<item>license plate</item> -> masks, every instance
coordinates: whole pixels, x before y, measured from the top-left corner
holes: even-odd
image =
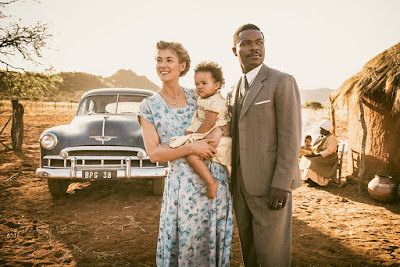
[[[117,171],[99,171],[93,170],[87,171],[89,170],[85,170],[83,171],[82,172],[82,178],[85,179],[113,179],[117,178]]]

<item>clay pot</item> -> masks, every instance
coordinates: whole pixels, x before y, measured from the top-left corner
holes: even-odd
[[[397,191],[398,190],[397,186],[398,186],[393,180],[391,176],[385,175],[375,175],[375,177],[369,182],[368,187],[368,192],[371,196],[373,198],[378,201],[383,202],[390,202],[396,199]]]

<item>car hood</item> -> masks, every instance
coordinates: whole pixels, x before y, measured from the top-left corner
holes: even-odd
[[[104,114],[102,115],[96,115],[78,116],[73,119],[69,126],[70,134],[70,146],[102,145],[125,146],[138,146],[144,148],[140,125],[139,125],[136,115],[113,115]]]

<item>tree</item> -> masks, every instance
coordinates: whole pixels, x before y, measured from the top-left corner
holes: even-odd
[[[24,72],[22,73],[14,71],[0,71],[0,92],[1,96],[7,99],[11,97],[32,98],[36,98],[43,99],[51,97],[54,97],[58,94],[60,86],[63,80],[58,74],[35,73],[33,72]]]
[[[46,42],[52,35],[48,33],[48,29],[47,24],[39,22],[35,24],[27,26],[22,25],[22,20],[20,19],[15,22],[9,22],[7,26],[5,20],[11,19],[11,16],[7,16],[4,12],[5,9],[12,4],[23,0],[10,0],[6,1],[0,1],[0,64],[4,65],[7,70],[10,68],[15,69],[24,70],[22,66],[17,66],[12,63],[12,58],[22,57],[22,59],[35,63],[40,64],[39,60],[42,56],[42,51],[46,46]]]
[[[312,102],[306,102],[305,105],[306,108],[310,108],[314,110],[322,109],[323,107],[321,103],[319,102],[314,101]]]

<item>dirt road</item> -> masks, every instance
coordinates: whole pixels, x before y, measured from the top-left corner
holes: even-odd
[[[27,109],[24,116],[25,128],[25,138],[22,153],[0,151],[0,266],[40,266],[44,265],[71,266],[155,266],[155,257],[161,197],[151,195],[151,182],[147,180],[126,181],[88,184],[82,183],[71,184],[67,197],[59,199],[52,199],[47,189],[46,181],[35,178],[34,172],[39,163],[39,145],[37,141],[40,133],[50,126],[69,123],[75,111],[67,110],[50,111]],[[341,188],[333,184],[323,189],[303,186],[294,192],[293,237],[292,261],[294,266],[377,266],[398,266],[400,262],[400,204],[383,204],[373,201],[366,193],[358,194],[357,185],[353,183]],[[235,228],[233,243],[233,256],[231,266],[242,266],[237,229]],[[5,124],[5,115],[0,120],[0,126]]]

